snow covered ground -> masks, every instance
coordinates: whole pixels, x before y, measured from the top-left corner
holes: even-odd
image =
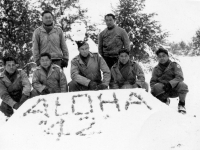
[[[183,115],[176,113],[178,103],[177,99],[171,99],[171,103],[168,107],[147,93],[140,89],[126,90],[113,90],[103,91],[55,94],[37,97],[31,99],[27,102],[6,122],[4,116],[0,112],[0,150],[8,150],[46,149],[68,149],[73,150],[85,149],[89,150],[91,149],[108,150],[112,149],[121,150],[178,150],[200,150],[200,111],[199,90],[200,80],[198,80],[200,73],[197,68],[200,63],[200,57],[180,57],[180,63],[184,72],[185,80],[189,87],[189,91],[186,102],[187,114]],[[148,83],[151,75],[149,73],[146,77]],[[127,100],[130,104],[127,110],[125,109],[127,105]],[[137,95],[130,98],[132,92]],[[106,101],[104,104],[99,102]],[[114,101],[115,98],[119,100]],[[41,101],[37,102],[39,98]],[[101,109],[103,104],[103,111]]]

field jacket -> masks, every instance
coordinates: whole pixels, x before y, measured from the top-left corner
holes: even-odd
[[[52,64],[48,73],[48,75],[41,66],[37,67],[33,74],[32,83],[33,88],[37,90],[37,91],[41,93],[45,88],[46,87],[51,92],[49,93],[54,93],[67,92],[67,81],[66,77],[64,73],[60,67],[54,64]]]
[[[90,57],[88,62],[87,65],[83,62],[79,55],[74,58],[71,62],[71,76],[72,80],[73,80],[85,86],[89,86],[88,85],[91,80],[96,82],[99,83],[103,82],[102,83],[108,86],[110,81],[111,76],[110,71],[104,59],[97,53],[90,53]],[[101,70],[103,74],[103,78],[102,80],[101,72]]]
[[[44,53],[46,52],[51,54],[52,59],[64,59],[62,58],[68,59],[69,57],[68,50],[65,39],[63,33],[62,29],[56,26],[54,26],[52,30],[48,34],[46,31],[43,27],[44,26],[41,26],[34,31],[32,41],[33,47],[32,52],[33,50],[33,57],[35,62],[38,61],[40,54]]]
[[[183,73],[181,68],[179,64],[175,62],[170,62],[166,69],[163,72],[160,66],[158,65],[154,68],[152,73],[152,77],[150,81],[150,84],[151,88],[157,83],[164,83],[164,84],[168,82],[171,84],[172,88],[173,88],[180,82],[184,80]]]
[[[127,76],[124,78],[121,73],[119,69],[119,62],[115,63],[111,69],[111,77],[110,88],[113,89],[118,89],[124,85],[129,84],[134,85],[132,84],[137,84],[141,88],[145,81],[145,78],[144,73],[142,69],[137,63],[133,61],[129,61],[128,64],[129,62],[129,68]]]
[[[16,78],[15,78],[13,83],[11,82],[5,74],[5,71],[2,72],[0,76],[0,96],[3,101],[7,104],[12,107],[18,102],[15,102],[20,100],[22,94],[29,96],[30,96],[31,88],[31,84],[26,74],[23,70],[17,70],[17,74]]]

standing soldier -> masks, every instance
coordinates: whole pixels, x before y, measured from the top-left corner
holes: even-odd
[[[71,76],[72,80],[69,84],[69,90],[70,92],[75,91],[80,91],[95,90],[99,90],[108,89],[108,86],[111,78],[110,71],[106,63],[102,57],[97,53],[93,53],[89,52],[89,47],[88,43],[84,41],[82,42],[78,41],[80,42],[77,42],[79,53],[79,55],[74,58],[71,62]],[[103,74],[103,78],[102,80],[101,72],[101,70]]]
[[[179,97],[178,110],[178,111],[182,113],[186,113],[185,104],[186,95],[188,91],[188,86],[183,82],[184,78],[183,77],[183,73],[181,68],[179,64],[175,62],[172,62],[169,58],[168,52],[167,50],[163,48],[159,48],[156,52],[157,57],[159,62],[157,66],[153,69],[152,76],[151,81],[150,79],[151,92],[154,96],[163,102],[169,105],[170,101],[169,98]]]
[[[37,95],[43,95],[52,93],[56,93],[67,92],[67,82],[66,77],[63,72],[63,71],[58,65],[52,64],[51,57],[52,56],[48,53],[44,53],[40,55],[40,66],[37,67],[33,74],[32,83],[32,85],[34,89],[34,94]]]
[[[125,49],[121,49],[120,51],[119,49],[119,58],[117,63],[115,63],[111,69],[111,77],[110,88],[113,89],[118,89],[137,88],[144,88],[147,92],[148,90],[148,85],[145,81],[145,77],[144,73],[142,69],[137,63],[132,60],[130,60],[129,53],[129,51]]]
[[[123,47],[128,50],[129,50],[129,39],[127,34],[125,30],[119,27],[115,24],[115,16],[112,14],[108,14],[105,16],[105,20],[107,27],[106,29],[102,31],[99,35],[98,46],[98,50],[106,62],[109,68],[110,68],[116,63],[118,58],[118,54],[119,50],[123,48]]]
[[[42,22],[43,22],[42,26],[41,26],[34,31],[33,36],[33,41],[32,39],[33,47],[33,54],[34,60],[39,66],[39,58],[40,54],[45,53],[45,52],[50,53],[52,58],[52,62],[60,66],[61,68],[69,66],[68,65],[68,50],[63,33],[62,29],[54,25],[53,20],[53,15],[49,10],[48,12],[47,10],[42,13]]]
[[[13,108],[16,109],[17,109],[29,98],[31,91],[31,84],[26,74],[23,70],[17,70],[17,64],[15,59],[11,57],[6,57],[8,58],[4,58],[4,62],[5,70],[1,73],[0,78],[0,96],[3,101],[2,102],[0,107],[0,111],[4,113],[7,117],[9,117],[14,113]]]

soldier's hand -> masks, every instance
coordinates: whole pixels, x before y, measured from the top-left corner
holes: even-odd
[[[68,59],[63,58],[61,64],[61,68],[62,68],[66,67],[67,69],[68,63]]]
[[[96,82],[90,81],[88,85],[89,90],[97,90],[97,83]]]
[[[163,90],[166,92],[170,91],[172,88],[171,84],[169,82],[165,84],[164,85]]]
[[[100,84],[97,86],[97,90],[103,90],[108,89],[108,86],[104,84]]]
[[[21,101],[17,103],[12,107],[17,110],[28,98],[28,96],[23,94],[20,100]]]
[[[43,95],[50,94],[50,90],[49,92],[48,88],[46,88],[40,93]]]
[[[0,109],[2,112],[2,113],[6,114],[4,115],[10,117],[14,112],[12,108],[12,107],[7,106],[7,107],[4,105],[8,105],[3,103],[0,107]]]

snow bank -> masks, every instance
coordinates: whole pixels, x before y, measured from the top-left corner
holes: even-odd
[[[194,146],[197,142],[194,136],[198,134],[193,134],[197,129],[195,120],[190,117],[180,115],[174,110],[160,102],[148,93],[141,89],[125,89],[123,90],[108,90],[102,91],[76,92],[57,94],[52,94],[44,96],[38,96],[27,101],[0,129],[0,149],[6,150],[11,149],[29,150],[34,149],[44,150],[45,149],[57,149],[64,150],[68,149],[72,150],[85,149],[89,150],[95,149],[104,150],[117,149],[115,150],[152,149],[160,149],[181,148]],[[193,138],[193,142],[189,141]]]

